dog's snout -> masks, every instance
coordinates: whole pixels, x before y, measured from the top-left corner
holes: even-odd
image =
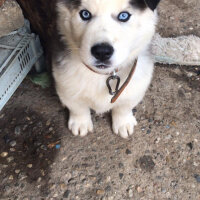
[[[91,49],[91,53],[98,61],[102,61],[103,62],[109,60],[113,54],[114,50],[114,48],[110,45],[107,43],[100,43],[102,44],[97,44],[92,47]]]

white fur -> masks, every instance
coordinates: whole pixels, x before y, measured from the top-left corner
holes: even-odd
[[[58,23],[60,32],[63,36],[63,40],[68,43],[72,53],[68,57],[59,59],[61,60],[60,65],[53,63],[53,74],[55,79],[57,92],[63,105],[67,107],[70,111],[70,117],[68,126],[74,135],[84,136],[93,130],[92,120],[90,114],[90,109],[95,110],[98,114],[112,110],[113,132],[125,138],[133,134],[134,127],[137,123],[135,118],[132,113],[132,109],[141,101],[150,83],[153,71],[153,63],[148,52],[148,46],[155,31],[156,13],[147,8],[144,12],[133,9],[129,6],[128,0],[83,0],[83,6],[95,14],[95,20],[87,24],[83,23],[78,15],[79,11],[74,10],[70,11],[62,3],[58,4],[58,10],[60,15]],[[87,64],[95,71],[104,73],[112,71],[117,67],[119,70],[118,75],[121,79],[121,84],[125,81],[128,75],[136,57],[138,57],[137,67],[132,79],[115,104],[110,104],[111,96],[108,92],[106,84],[107,75],[101,75],[89,70],[83,63]],[[90,53],[91,46],[98,42],[104,42],[106,41],[113,45],[115,52],[112,58],[112,67],[104,70],[96,69],[93,64],[95,60]],[[112,17],[125,9],[132,13],[131,21],[122,24]]]

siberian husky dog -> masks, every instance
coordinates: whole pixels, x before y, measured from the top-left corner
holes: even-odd
[[[57,6],[58,18],[57,23],[60,36],[53,58],[53,74],[55,81],[57,93],[63,105],[69,109],[70,114],[68,123],[68,127],[75,136],[86,136],[88,132],[93,132],[93,122],[92,124],[90,109],[100,113],[106,112],[112,110],[112,128],[114,133],[124,138],[127,138],[134,133],[134,126],[138,123],[133,115],[132,110],[142,99],[151,81],[153,70],[153,63],[149,51],[149,45],[154,34],[157,17],[156,8],[160,0],[57,0]],[[116,88],[116,81],[120,80],[119,87],[127,82],[126,86],[123,88],[123,92],[118,90],[112,93],[109,89]],[[111,94],[115,95],[117,92],[121,93],[115,102],[111,103]],[[135,71],[133,72],[133,66]]]

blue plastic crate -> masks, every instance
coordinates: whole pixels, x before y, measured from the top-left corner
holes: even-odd
[[[43,56],[43,50],[40,44],[39,37],[32,33],[31,35],[30,31],[29,24],[26,20],[26,25],[22,28],[17,31],[13,32],[6,36],[0,38],[0,110],[2,109],[23,80],[34,64],[36,64],[37,67],[40,66],[41,57]]]

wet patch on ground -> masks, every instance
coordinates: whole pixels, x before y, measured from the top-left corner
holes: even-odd
[[[20,184],[21,181],[26,180],[28,183],[38,185],[39,182],[42,185],[47,183],[49,179],[50,167],[54,161],[58,150],[60,149],[61,143],[59,138],[58,129],[59,129],[55,123],[53,123],[54,119],[52,118],[47,120],[39,113],[33,111],[28,108],[24,107],[12,107],[12,111],[9,109],[5,109],[3,114],[1,115],[0,126],[0,150],[1,154],[0,158],[1,172],[2,176],[0,191],[2,198],[6,192],[8,185],[13,184]]]

